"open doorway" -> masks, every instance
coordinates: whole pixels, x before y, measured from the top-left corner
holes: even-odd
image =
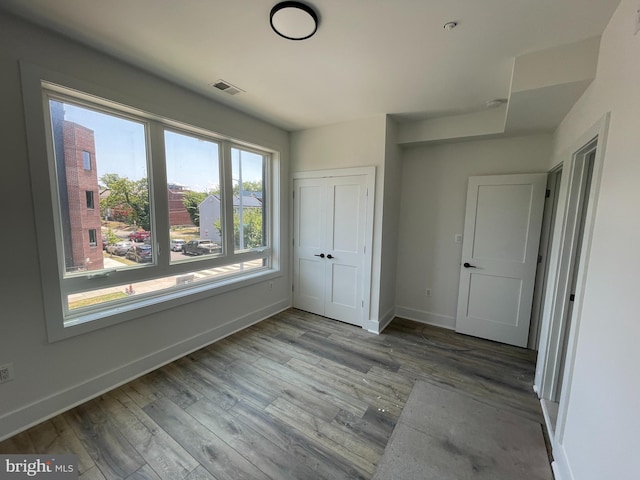
[[[551,429],[555,432],[559,410],[559,406],[567,364],[567,357],[570,333],[574,322],[574,307],[584,241],[586,216],[590,200],[595,155],[597,150],[597,139],[589,143],[576,155],[569,187],[570,193],[564,234],[567,239],[564,262],[566,266],[566,286],[561,296],[557,299],[558,307],[554,324],[548,368],[548,375],[551,380],[545,391],[543,402],[545,413],[548,417]]]
[[[578,335],[594,218],[602,168],[604,145],[609,116],[605,117],[587,132],[571,151],[570,158],[561,165],[563,172],[558,193],[556,213],[549,241],[551,246],[541,303],[541,323],[538,362],[534,387],[540,398],[547,428],[553,445],[561,444],[563,427],[569,401],[576,340]]]
[[[538,350],[540,338],[540,333],[542,325],[542,310],[546,294],[547,274],[550,264],[550,255],[553,242],[553,227],[555,224],[562,173],[562,165],[559,165],[550,171],[547,179],[546,194],[538,255],[538,265],[535,282],[529,334],[527,345],[529,349]]]

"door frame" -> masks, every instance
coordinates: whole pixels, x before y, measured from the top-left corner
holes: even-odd
[[[295,200],[293,196],[295,191],[293,182],[298,179],[343,177],[350,176],[364,176],[367,193],[367,199],[365,225],[365,247],[362,272],[363,306],[361,319],[361,326],[365,329],[366,322],[370,317],[371,306],[373,251],[374,213],[375,195],[375,184],[376,166],[371,166],[361,167],[320,170],[293,172],[291,178],[290,191],[292,192],[291,205],[290,231],[294,233],[294,225],[296,212],[294,210]],[[293,268],[295,261],[295,239],[292,239],[292,245],[290,262],[291,268],[292,295],[289,303],[293,304],[293,286],[295,281]]]
[[[557,213],[558,199],[560,188],[560,181],[562,177],[562,163],[553,168],[548,172],[547,193],[543,215],[543,220],[538,254],[539,260],[534,288],[532,311],[529,336],[527,348],[538,351],[542,324],[542,308],[544,304],[546,289],[547,274],[550,264],[550,255],[553,238],[552,233]]]
[[[545,420],[556,462],[563,463],[563,438],[571,392],[571,388],[588,268],[603,165],[610,114],[608,112],[588,130],[568,149],[559,156],[563,169],[550,258],[550,266],[546,278],[545,298],[542,317],[542,328],[534,384],[534,389],[540,399]],[[575,250],[579,211],[576,207],[580,203],[579,196],[585,192],[579,187],[587,154],[592,151],[595,143],[596,151],[585,219],[580,256],[577,262],[577,271],[575,297],[571,319],[563,318],[569,302],[569,291]],[[561,336],[565,321],[569,321],[570,328],[565,356],[565,366],[563,378],[558,378],[558,371]],[[557,417],[550,412],[549,405],[559,381],[562,386],[558,406]],[[554,469],[563,467],[554,464]]]

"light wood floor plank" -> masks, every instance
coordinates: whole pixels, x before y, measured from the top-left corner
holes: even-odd
[[[78,472],[80,475],[92,468],[95,464],[91,457],[86,450],[63,416],[58,416],[33,428],[29,431],[29,435],[32,441],[35,452],[54,452],[57,454],[73,454],[78,456]]]
[[[289,364],[281,365],[268,359],[267,359],[253,365],[258,369],[275,376],[280,376],[300,389],[307,391],[331,404],[335,405],[356,415],[363,415],[369,405],[365,401],[361,400],[356,397],[342,391],[330,388],[319,379],[299,372],[292,368]]]
[[[215,477],[203,467],[199,466],[184,480],[217,480],[217,478]]]
[[[126,480],[161,480],[161,477],[147,464],[129,476]]]
[[[363,480],[371,477],[363,472],[342,456],[336,455],[334,449],[327,448],[321,443],[304,435],[297,430],[282,422],[263,411],[258,410],[247,404],[238,404],[229,411],[242,422],[271,442],[277,445],[286,452],[288,458],[293,459],[297,462],[303,462],[315,472],[313,480]]]
[[[274,443],[267,441],[264,437],[247,426],[235,417],[225,414],[226,412],[207,399],[203,399],[187,409],[188,413],[210,430],[225,439],[228,444],[270,477],[285,480],[294,480],[302,478],[314,478],[313,471],[303,463],[291,464],[283,450]]]
[[[149,468],[153,470],[160,479],[167,480],[182,480],[194,469],[198,466],[198,462],[179,444],[160,427],[122,391],[118,390],[96,399],[96,403],[108,414],[127,440],[131,443],[145,460]]]
[[[82,444],[102,473],[107,478],[126,478],[145,464],[143,459],[138,452],[126,439],[114,424],[111,418],[101,410],[95,401],[89,401],[64,414],[65,418],[72,427]]]
[[[362,445],[350,435],[310,415],[283,399],[279,398],[264,410],[276,418],[296,429],[301,433],[314,441],[334,450],[335,454],[343,457],[367,474],[373,474],[376,461],[383,452],[376,452],[373,448]]]
[[[246,480],[251,479],[262,480],[269,479],[262,471],[248,461],[238,452],[182,409],[166,398],[161,398],[143,408],[145,412],[177,441],[213,475],[220,480]]]
[[[94,466],[82,474],[79,475],[79,480],[106,480],[104,475],[102,473],[97,466]]]
[[[301,385],[297,385],[288,382],[288,378],[277,376],[261,371],[257,371],[255,365],[247,365],[242,362],[236,362],[230,367],[234,373],[244,378],[263,389],[272,393],[275,398],[282,397],[297,406],[328,422],[334,419],[340,410],[340,408],[332,403],[327,401],[319,396],[310,388]],[[264,358],[256,362],[265,362]]]

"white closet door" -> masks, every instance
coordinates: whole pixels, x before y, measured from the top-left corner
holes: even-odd
[[[362,325],[363,294],[363,268],[365,237],[366,205],[366,178],[362,175],[327,179],[327,209],[325,274],[325,316],[358,325]]]
[[[367,211],[367,177],[363,175],[294,179],[294,292],[293,299],[294,307],[328,317],[361,326],[363,319],[363,269],[365,265],[365,238]]]
[[[324,259],[319,256],[323,251],[326,240],[325,225],[325,210],[324,206],[326,195],[324,179],[296,179],[294,183],[294,293],[293,303],[294,307],[324,316],[325,292],[324,294],[325,264]]]

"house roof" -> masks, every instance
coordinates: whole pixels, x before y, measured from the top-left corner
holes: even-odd
[[[254,196],[242,196],[242,203],[243,207],[258,208],[262,207],[262,201]],[[234,207],[240,207],[240,196],[234,196]]]
[[[245,208],[258,208],[262,207],[262,201],[254,196],[242,196],[242,206]],[[218,194],[214,194],[208,196],[198,205],[199,207],[206,203],[213,201],[220,202],[220,198]],[[234,195],[233,200],[233,204],[234,208],[239,207],[240,205],[240,198],[238,195]]]

